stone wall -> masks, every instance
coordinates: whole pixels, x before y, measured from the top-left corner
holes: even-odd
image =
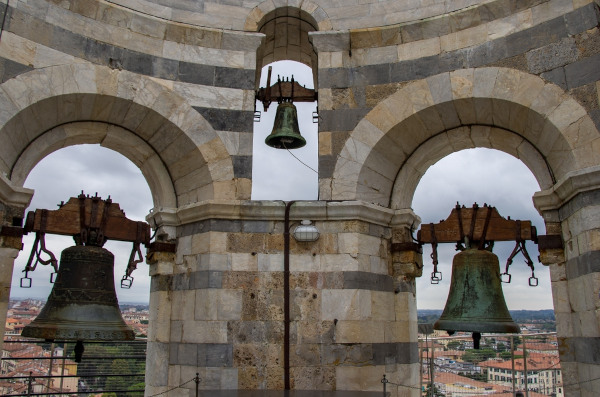
[[[408,209],[420,177],[435,161],[452,152],[471,147],[491,147],[519,157],[537,178],[543,190],[534,199],[546,222],[548,234],[561,235],[566,250],[545,258],[550,265],[562,360],[569,397],[598,395],[598,348],[600,341],[598,257],[600,137],[599,10],[593,0],[464,0],[343,2],[326,0],[209,1],[91,0],[82,1],[2,0],[0,46],[0,212],[3,216],[1,234],[21,215],[32,193],[21,187],[36,162],[53,151],[74,144],[99,143],[121,152],[141,168],[152,190],[155,207],[150,217],[161,241],[176,246],[175,252],[151,252],[148,258],[152,280],[146,394],[192,395],[195,372],[201,374],[203,394],[216,396],[217,390],[301,390],[381,392],[381,375],[400,385],[393,394],[418,396],[415,277],[422,275],[421,254],[410,247],[412,231],[419,219]],[[319,105],[319,161],[320,201],[293,204],[291,226],[303,219],[314,220],[322,235],[316,243],[291,243],[288,258],[285,248],[285,206],[278,202],[250,202],[254,92],[261,62],[285,57],[284,51],[315,68]],[[9,277],[19,240],[2,239],[0,263]],[[278,25],[291,26],[297,16],[301,33],[287,29],[276,46]],[[1,280],[0,313],[4,313],[10,278]]]
[[[161,322],[160,330],[149,334],[151,350],[160,356],[148,360],[150,391],[158,392],[186,382],[198,371],[203,380],[200,390],[239,389],[284,389],[287,381],[291,389],[332,391],[339,390],[379,391],[383,372],[394,382],[411,386],[418,380],[418,367],[414,278],[394,270],[391,248],[393,229],[404,230],[415,218],[410,213],[402,214],[361,203],[298,202],[292,205],[291,231],[305,217],[313,219],[321,234],[318,242],[300,243],[290,237],[289,272],[285,272],[284,227],[284,205],[270,202],[250,203],[230,203],[229,219],[212,218],[210,208],[202,209],[202,218],[179,227],[177,233],[177,253],[170,264],[163,263],[161,272],[153,257],[151,297],[151,320]],[[286,299],[290,318],[286,322]]]

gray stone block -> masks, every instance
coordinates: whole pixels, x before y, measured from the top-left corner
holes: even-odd
[[[324,131],[349,131],[353,130],[361,119],[368,113],[370,109],[339,109],[334,111],[326,110],[320,111],[321,120],[320,129]]]
[[[508,57],[508,51],[506,42],[506,38],[500,38],[495,40],[489,41],[477,46],[472,47],[459,50],[457,51],[463,53],[468,67],[478,67],[491,64],[500,60]]]
[[[210,86],[214,86],[215,76],[215,66],[203,65],[195,64],[181,61],[179,64],[179,72],[177,80],[180,81],[189,83],[205,85]]]
[[[568,362],[575,362],[590,364],[600,364],[600,338],[596,337],[572,337],[570,338],[559,338],[559,342],[561,357],[561,361]]]
[[[320,155],[318,161],[319,178],[328,178],[332,176],[337,160],[337,156],[331,155]]]
[[[438,64],[438,69],[437,73],[447,72],[468,67],[468,62],[467,55],[465,51],[460,50],[447,53],[440,54]],[[427,77],[432,75],[428,73],[422,76]]]
[[[571,89],[578,87],[600,80],[600,53],[592,56],[582,59],[574,63],[565,66],[565,75],[568,88]]]
[[[33,68],[4,58],[0,58],[0,81],[4,82],[21,74],[33,70]]]
[[[440,73],[440,56],[436,55],[392,64],[390,68],[390,80],[393,82],[402,82],[425,78]]]
[[[205,357],[204,365],[208,367],[229,367],[233,366],[233,344],[206,344],[204,349],[205,353]],[[200,356],[198,363],[200,366]]]
[[[252,178],[252,156],[231,156],[233,161],[234,177],[239,178]]]
[[[223,272],[217,271],[209,271],[208,278],[208,288],[215,288],[217,289],[222,288],[222,284]]]
[[[242,220],[231,220],[215,219],[211,219],[209,229],[211,231],[226,232],[233,233],[237,233],[241,232],[241,228]]]
[[[387,275],[377,274],[357,271],[355,272],[343,272],[344,282],[344,289],[362,289],[376,291],[393,291],[393,278]]]
[[[331,68],[329,69],[319,69],[318,73],[319,83],[321,88],[345,88],[351,86],[350,81],[350,72],[348,69],[340,68]]]
[[[49,46],[58,51],[77,57],[84,58],[93,62],[97,62],[101,64],[106,64],[107,56],[112,50],[110,45],[96,41],[96,40],[79,35],[58,27],[54,27],[52,35],[50,37],[51,41]]]
[[[176,80],[179,72],[179,62],[175,60],[164,58],[155,57],[153,60],[152,71],[152,76],[168,80]]]
[[[160,275],[158,276],[153,276],[151,279],[150,288],[150,292],[165,291],[170,291],[172,288],[172,275]]]
[[[215,86],[221,87],[243,89],[250,90],[254,90],[255,86],[255,71],[248,69],[242,69],[219,67],[215,67]]]
[[[514,33],[506,37],[507,51],[507,56],[511,57],[516,55],[523,54],[533,49],[538,48],[556,42],[568,36],[566,25],[563,18],[559,17],[545,22],[528,29]]]
[[[582,192],[578,194],[573,198],[566,203],[563,207],[559,209],[559,213],[560,219],[566,219],[573,215],[574,213],[587,206],[592,205],[597,205],[600,201],[600,190],[591,190],[593,191]]]
[[[179,343],[174,342],[169,344],[169,364],[173,365],[177,365],[179,363],[178,361],[178,357]]]
[[[419,362],[418,347],[418,342],[401,342],[396,344],[397,354],[396,364],[413,364]]]
[[[185,365],[196,366],[198,361],[198,349],[195,344],[183,343],[178,343],[177,363],[180,365]]]
[[[559,67],[557,68],[541,74],[540,77],[557,85],[564,89],[567,89],[567,84],[566,80],[565,71],[563,67]]]
[[[247,220],[242,222],[242,233],[272,233],[274,228],[273,222],[269,221],[261,221]]]
[[[246,111],[223,109],[218,109],[202,107],[194,107],[194,109],[200,113],[212,126],[215,130],[222,131],[249,132],[253,132],[254,125],[253,124],[253,111]]]
[[[189,285],[193,287],[193,289],[204,289],[208,288],[209,282],[209,272],[207,271],[196,271],[198,272],[193,272],[192,277],[192,281]]]
[[[590,251],[585,253],[578,257],[568,260],[566,265],[567,275],[567,279],[570,280],[580,277],[584,276],[588,276],[593,273],[600,273],[600,251]]]
[[[350,69],[349,70],[349,82],[350,86],[358,86],[373,85],[384,84],[390,82],[390,68],[389,64],[380,64],[376,65],[371,65]]]
[[[180,290],[189,290],[190,288],[190,277],[191,276],[186,273],[179,273],[173,275],[173,281],[172,286],[173,290],[177,291]]]
[[[574,39],[570,37],[562,40],[556,43],[552,43],[543,47],[529,51],[526,56],[528,67],[530,72],[536,74],[552,70],[576,61],[578,57],[579,53]]]
[[[155,58],[150,55],[145,54],[125,49],[122,55],[121,63],[124,69],[132,72],[147,75],[152,75],[153,65],[153,59]]]
[[[374,365],[382,365],[389,364],[391,359],[394,364],[398,355],[397,343],[375,343],[372,345],[373,353],[373,360]]]
[[[600,10],[598,4],[590,3],[567,14],[564,17],[568,33],[571,35],[575,35],[598,26],[600,22]]]

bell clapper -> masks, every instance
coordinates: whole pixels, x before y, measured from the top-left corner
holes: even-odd
[[[480,347],[481,333],[477,332],[473,332],[472,335],[472,337],[474,345],[474,349],[480,349]]]
[[[75,358],[74,362],[80,363],[82,359],[82,355],[83,355],[85,349],[84,348],[83,341],[78,339],[74,348]]]

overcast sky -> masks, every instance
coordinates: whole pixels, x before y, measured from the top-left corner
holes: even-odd
[[[539,188],[530,171],[518,160],[501,152],[485,149],[475,149],[462,151],[446,157],[430,168],[421,181],[415,194],[413,208],[424,223],[437,222],[447,217],[457,201],[469,208],[475,201],[480,205],[487,203],[497,207],[501,215],[515,219],[532,220],[540,235],[545,232],[541,218],[534,208],[531,197]],[[114,151],[95,145],[82,145],[58,150],[37,164],[24,185],[36,191],[29,210],[37,208],[56,209],[57,204],[79,194],[83,190],[88,194],[111,198],[120,205],[130,219],[144,220],[152,206],[150,191],[140,171],[127,159]],[[272,149],[264,144],[264,140],[271,131],[277,103],[274,103],[255,125],[252,199],[264,200],[316,200],[318,188],[317,165],[317,125],[312,123],[312,112],[316,110],[316,104],[297,104],[301,132],[307,141],[305,148],[293,150],[296,160],[287,150]],[[528,250],[536,266],[535,274],[539,279],[539,287],[528,287],[530,272],[521,255],[517,255],[511,267],[512,283],[502,285],[509,309],[551,309],[552,303],[548,270],[536,261],[538,254],[536,244],[528,244]],[[431,285],[429,277],[432,270],[429,246],[425,247],[423,276],[417,282],[418,308],[423,309],[443,309],[448,291],[454,245],[439,246],[438,252],[443,281],[437,285]],[[124,272],[131,248],[129,243],[108,242],[105,247],[115,254],[115,281],[119,302],[148,302],[149,288],[148,266],[142,263],[133,274],[135,280],[131,289],[120,289],[120,280]],[[17,259],[13,275],[11,297],[19,298],[32,297],[46,298],[50,292],[49,269],[41,265],[30,275],[33,279],[33,287],[29,289],[19,288],[19,282],[32,246],[34,235],[24,237],[24,249]],[[295,80],[312,89],[312,75],[308,68],[295,67],[291,70],[289,64],[275,64],[271,82],[276,81],[278,74],[289,77],[289,71],[293,70]],[[74,244],[70,238],[47,235],[47,246],[58,258],[62,249]],[[495,251],[499,257],[502,270],[514,243],[496,243]],[[266,68],[260,86],[265,87]],[[259,102],[257,109],[263,110]]]

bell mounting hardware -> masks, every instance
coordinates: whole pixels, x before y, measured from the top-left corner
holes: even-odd
[[[76,245],[94,246],[102,247],[107,240],[112,240],[132,242],[133,246],[125,275],[120,283],[123,288],[129,288],[134,279],[130,276],[142,259],[140,244],[149,245],[150,241],[150,227],[146,222],[134,221],[127,218],[117,203],[113,203],[110,197],[104,201],[97,194],[91,197],[82,193],[77,197],[71,197],[67,203],[61,202],[58,210],[37,209],[28,213],[24,228],[24,233],[36,232],[36,239],[21,281],[21,287],[31,287],[31,280],[28,276],[29,272],[35,270],[37,263],[50,264],[54,267],[55,274],[57,270],[57,262],[55,257],[45,246],[45,234],[69,235],[74,238]],[[46,254],[49,259],[42,259],[42,253]],[[50,282],[55,281],[53,275]]]

